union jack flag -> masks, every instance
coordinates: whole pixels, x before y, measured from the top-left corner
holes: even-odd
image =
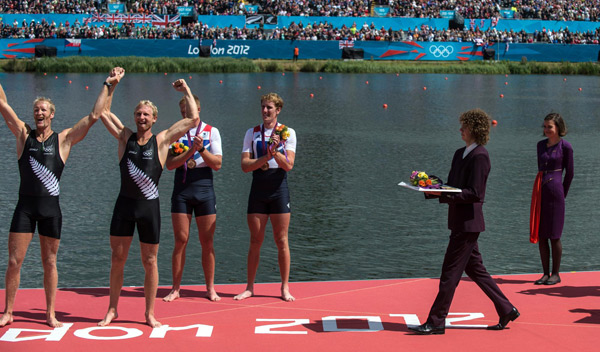
[[[121,19],[123,15],[117,14],[107,14],[103,16],[103,18],[102,22],[109,22],[113,24],[116,22],[118,23],[122,23],[122,21]]]
[[[339,49],[342,49],[346,47],[346,48],[350,48],[354,47],[354,40],[340,40],[339,43]]]
[[[180,25],[180,15],[172,16],[166,15],[162,17],[161,16],[153,15],[152,25],[160,27],[164,26],[175,25]]]
[[[492,17],[491,22],[492,27],[496,27],[498,23],[499,19],[498,17]]]
[[[483,28],[485,24],[485,20],[483,19],[481,19],[480,22],[480,29],[481,29]]]
[[[470,28],[472,31],[475,30],[475,19],[470,19]]]
[[[144,13],[144,14],[135,15],[134,18],[134,23],[138,23],[147,24],[152,23],[153,19],[153,16]]]

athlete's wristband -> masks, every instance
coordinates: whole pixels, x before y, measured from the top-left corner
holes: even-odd
[[[203,146],[202,147],[202,148],[197,151],[200,153],[204,152],[206,148]]]
[[[103,85],[104,85],[108,87],[108,88],[112,87],[112,84],[109,83],[105,81],[104,80]]]

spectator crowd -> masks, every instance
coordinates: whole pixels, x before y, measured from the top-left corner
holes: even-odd
[[[371,41],[434,41],[530,43],[534,42],[576,44],[599,43],[600,30],[583,33],[569,31],[567,27],[558,31],[544,30],[532,33],[509,31],[500,31],[493,28],[483,31],[476,27],[467,29],[438,29],[425,26],[395,30],[377,27],[357,18],[354,25],[336,28],[327,22],[311,23],[308,17],[306,24],[293,22],[290,26],[271,30],[227,27],[210,27],[200,21],[183,25],[162,27],[127,24],[101,25],[94,23],[56,23],[52,21],[0,23],[0,38],[55,38],[118,39],[123,38],[146,39],[269,40],[348,40]],[[132,13],[175,14],[178,6],[193,6],[198,14],[233,15],[248,14],[247,10],[280,16],[294,15],[309,16],[343,16],[362,17],[370,14],[370,6],[377,4],[389,5],[391,14],[397,16],[422,18],[439,17],[441,10],[454,10],[467,20],[471,18],[490,18],[499,16],[499,10],[507,6],[516,8],[515,17],[524,19],[569,20],[597,21],[600,0],[569,1],[565,0],[411,0],[290,0],[253,0],[249,3],[221,0],[198,0],[194,1],[174,0],[139,0],[126,2],[127,10]],[[25,13],[92,14],[106,11],[106,0],[0,0],[0,13]]]
[[[515,19],[535,19],[561,21],[599,21],[600,0],[430,0],[134,0],[121,0],[129,13],[176,14],[178,6],[192,6],[198,15],[245,15],[254,12],[279,16],[311,16],[354,17],[370,16],[372,6],[379,5],[390,6],[390,16],[397,17],[428,18],[441,18],[441,11],[452,10],[466,18],[487,19],[497,15],[501,9],[513,9]],[[17,13],[28,14],[90,14],[107,11],[107,0],[0,0],[0,13],[13,14]]]

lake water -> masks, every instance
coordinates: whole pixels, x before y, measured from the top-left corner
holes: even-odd
[[[241,171],[240,154],[245,131],[261,122],[260,96],[274,90],[286,101],[279,120],[295,129],[298,137],[296,165],[288,175],[293,208],[289,235],[292,258],[291,281],[306,281],[428,277],[438,277],[449,233],[447,229],[447,205],[425,200],[422,195],[396,185],[407,180],[412,170],[423,170],[446,178],[454,151],[464,145],[460,137],[458,118],[460,113],[479,106],[497,120],[487,147],[492,163],[484,209],[487,229],[480,237],[480,247],[488,270],[493,274],[541,272],[538,249],[528,241],[528,219],[532,184],[537,171],[536,144],[542,137],[542,119],[548,112],[560,112],[566,120],[575,155],[575,176],[567,199],[562,272],[600,269],[600,221],[595,203],[600,197],[600,188],[594,183],[600,167],[598,150],[600,89],[598,77],[407,74],[361,74],[264,73],[258,74],[191,74],[127,74],[118,88],[112,109],[128,127],[134,127],[132,110],[140,99],[150,99],[159,107],[159,118],[154,130],[155,134],[179,119],[178,94],[169,84],[177,78],[185,78],[202,102],[201,118],[219,129],[223,140],[223,168],[214,174],[218,208],[215,244],[217,260],[215,283],[243,283],[246,279],[246,260],[249,238],[246,222],[246,204],[252,176]],[[72,151],[61,180],[61,204],[63,215],[63,230],[58,261],[60,287],[108,286],[110,264],[109,223],[119,188],[117,142],[99,121]],[[90,112],[106,74],[0,74],[0,80],[15,111],[26,122],[32,124],[32,101],[38,96],[49,96],[58,106],[52,129],[62,131]],[[0,175],[0,272],[4,272],[7,261],[6,237],[18,194],[19,181],[14,137],[3,122],[0,126],[0,161],[5,168]],[[173,238],[170,217],[170,200],[174,172],[165,170],[160,183],[162,227],[159,259],[160,285],[170,285]],[[204,284],[196,226],[192,225],[183,284]],[[279,282],[276,251],[269,226],[256,282]],[[38,236],[34,237],[22,270],[21,287],[42,287]],[[125,272],[125,285],[143,285],[143,272],[136,233]]]

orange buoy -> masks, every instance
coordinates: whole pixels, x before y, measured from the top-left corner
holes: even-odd
[[[369,81],[364,82],[368,85],[369,83]]]
[[[505,85],[508,85],[508,82],[505,82]]]
[[[55,79],[58,79],[58,76],[55,76]]]
[[[447,76],[446,78],[445,76],[445,80],[448,80]]]
[[[45,76],[48,74],[45,72],[44,75]]]
[[[578,88],[579,91],[582,91],[582,88]]]
[[[567,78],[564,78],[563,81],[567,81]]]
[[[258,88],[256,89],[259,89],[260,91],[261,87],[260,85],[256,87]]]
[[[189,79],[192,79],[192,76],[189,76]]]
[[[313,98],[314,96],[314,95],[312,92],[310,95],[310,98]]]
[[[164,75],[167,75],[167,72],[165,72]]]
[[[506,75],[505,73],[505,77],[508,77],[507,73]]]
[[[427,87],[425,86],[424,85],[423,90],[427,90]]]
[[[397,73],[396,76],[399,76],[399,73]]]
[[[70,80],[67,82],[70,84],[73,82]]]
[[[386,109],[388,108],[388,105],[387,104],[383,104],[383,108]]]
[[[492,125],[497,125],[498,121],[497,123],[497,120],[492,120]]]
[[[285,76],[285,72],[282,72],[282,76]]]
[[[89,88],[89,86],[85,86],[85,89],[88,90]]]
[[[219,83],[222,84],[224,82],[221,80],[219,80]]]
[[[322,76],[320,76],[319,79],[322,80]]]
[[[500,98],[504,98],[504,95],[502,94],[500,94]]]

